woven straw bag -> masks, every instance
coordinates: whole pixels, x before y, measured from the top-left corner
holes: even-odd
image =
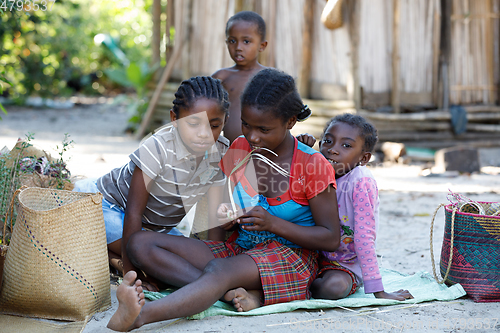
[[[2,283],[3,270],[5,258],[7,251],[8,248],[7,245],[0,245],[0,289],[1,291]],[[3,237],[3,238],[5,242],[5,237]]]
[[[321,21],[326,28],[333,30],[341,27],[343,23],[342,14],[342,4],[343,0],[328,0],[328,1],[323,10],[321,16]]]
[[[441,204],[436,210],[432,219],[431,228],[431,257],[435,279],[440,283],[454,284],[458,282],[475,302],[500,302],[500,215],[500,204],[489,202],[470,202],[465,203]],[[438,279],[435,268],[432,241],[434,219],[437,212],[443,205],[445,209],[445,227],[441,254],[440,269],[442,280]]]
[[[8,212],[5,216],[5,217],[2,236],[2,243],[0,246],[0,290],[1,292],[3,277],[3,270],[8,247],[6,240],[7,240],[6,235],[7,237],[7,227],[9,220],[10,222],[10,229],[12,232],[13,228],[12,219],[14,200],[11,201],[10,210],[10,219]],[[15,196],[18,192],[17,191],[14,195],[15,198]]]
[[[29,188],[18,191],[18,213],[5,263],[3,275],[3,285],[0,295],[0,312],[43,318],[79,321],[85,320],[95,312],[104,310],[111,306],[109,273],[105,229],[102,210],[102,195],[41,188]]]

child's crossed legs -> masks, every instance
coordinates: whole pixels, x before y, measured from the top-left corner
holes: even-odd
[[[251,256],[243,254],[223,259],[215,259],[207,245],[200,241],[186,238],[152,233],[141,232],[136,234],[130,241],[128,247],[129,254],[135,266],[166,283],[177,286],[182,288],[162,299],[145,304],[139,312],[131,303],[140,302],[141,297],[130,280],[135,279],[128,274],[124,279],[127,283],[122,284],[117,292],[120,303],[119,308],[110,321],[108,327],[115,330],[124,331],[139,327],[147,323],[192,315],[200,312],[208,308],[227,293],[226,300],[233,300],[236,306],[246,306],[240,302],[255,302],[255,294],[246,293],[246,290],[262,290],[258,268]]]

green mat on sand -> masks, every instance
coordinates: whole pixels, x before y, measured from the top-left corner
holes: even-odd
[[[201,319],[206,317],[218,315],[235,316],[249,316],[288,312],[298,309],[323,309],[339,307],[356,307],[419,303],[429,301],[439,300],[440,301],[448,301],[456,299],[466,294],[461,285],[456,284],[450,287],[436,282],[432,275],[426,272],[418,272],[413,275],[407,275],[396,271],[385,269],[381,269],[382,276],[384,287],[387,292],[392,292],[401,289],[408,289],[414,298],[403,302],[399,301],[384,299],[377,299],[371,294],[365,294],[362,287],[354,294],[344,299],[334,301],[314,299],[269,305],[257,308],[247,312],[238,312],[230,305],[224,302],[218,301],[208,309],[187,319]],[[167,290],[160,292],[151,292],[145,291],[145,298],[151,300],[156,300],[166,296],[174,290]]]

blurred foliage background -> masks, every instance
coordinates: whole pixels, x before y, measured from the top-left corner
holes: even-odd
[[[125,68],[130,65],[122,61],[107,47],[98,42],[97,35],[102,34],[111,37],[111,43],[117,45],[122,50],[130,63],[150,62],[151,54],[152,17],[150,13],[153,0],[58,0],[53,4],[48,1],[48,6],[52,5],[52,10],[27,11],[26,3],[23,10],[4,10],[0,15],[0,71],[12,85],[3,84],[3,96],[20,104],[28,97],[34,95],[46,98],[70,96],[77,91],[87,94],[103,94],[120,84],[106,76],[105,72]]]

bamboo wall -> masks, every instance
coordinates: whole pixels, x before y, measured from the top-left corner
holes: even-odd
[[[498,34],[499,2],[495,0],[453,0],[452,21],[452,54],[450,62],[450,96],[453,104],[465,103],[494,103],[496,96],[496,83],[498,83]]]
[[[450,104],[482,103],[491,105],[496,99],[496,85],[499,81],[499,14],[500,0],[453,0],[452,19],[452,47],[450,63]],[[399,0],[400,22],[399,44],[400,60],[400,89],[401,93],[420,94],[427,103],[434,103],[436,98],[433,94],[436,90],[439,52],[440,0]],[[189,32],[188,45],[176,67],[176,73],[181,73],[183,78],[194,75],[210,75],[218,69],[233,65],[225,45],[225,24],[228,18],[233,15],[239,2],[235,0],[175,0],[175,26],[177,31],[182,28]],[[392,88],[392,58],[393,0],[358,0],[360,14],[359,80],[364,93],[390,93]],[[271,65],[297,77],[301,66],[302,30],[304,0],[248,0],[244,2],[261,14],[268,25],[268,48],[261,56],[260,60],[265,65]],[[351,48],[348,25],[349,17],[344,15],[344,26],[335,30],[328,30],[320,23],[320,15],[326,0],[316,0],[311,82],[346,87],[352,79],[351,70]],[[176,42],[181,37],[177,33]],[[403,97],[400,103],[406,103]]]

